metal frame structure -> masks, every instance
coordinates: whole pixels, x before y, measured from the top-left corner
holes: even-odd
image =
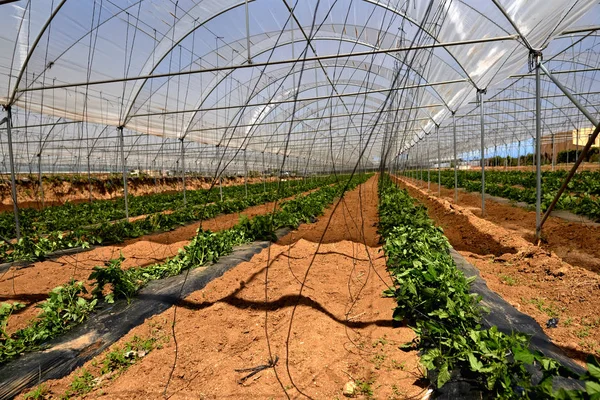
[[[482,174],[482,215],[485,215],[485,159],[489,149],[503,148],[506,156],[515,146],[520,157],[523,146],[534,149],[537,168],[536,236],[541,236],[541,148],[545,141],[554,142],[555,134],[566,129],[584,130],[590,122],[596,128],[600,96],[600,83],[596,78],[600,57],[595,49],[600,25],[599,6],[590,2],[532,1],[516,12],[511,0],[479,2],[433,0],[412,4],[380,0],[342,1],[327,5],[314,0],[301,3],[284,0],[217,0],[165,3],[163,9],[136,2],[108,7],[93,0],[31,3],[23,0],[2,6],[15,29],[0,32],[0,43],[13,43],[12,56],[0,63],[0,102],[7,111],[6,126],[0,128],[0,145],[6,169],[10,171],[15,213],[18,218],[16,183],[18,173],[31,173],[35,161],[40,184],[44,173],[64,171],[86,172],[91,182],[92,168],[122,173],[126,207],[128,166],[154,172],[172,170],[180,172],[184,199],[187,174],[205,174],[220,181],[223,174],[242,174],[246,183],[250,172],[289,168],[305,174],[352,170],[356,164],[366,168],[404,166],[426,170],[429,183],[431,166],[437,164],[439,196],[443,164],[453,163],[456,199],[459,165],[477,152]],[[112,42],[116,50],[112,58],[105,58],[102,46]],[[72,37],[72,43],[53,41],[57,37]],[[236,22],[240,30],[227,28]]]

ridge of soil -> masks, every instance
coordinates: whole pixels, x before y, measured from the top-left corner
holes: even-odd
[[[331,206],[315,224],[303,225],[273,245],[181,301],[176,316],[177,359],[166,395],[172,399],[240,399],[301,398],[300,391],[314,398],[343,398],[342,389],[347,382],[355,380],[365,391],[356,398],[398,399],[414,396],[419,399],[427,390],[422,384],[416,351],[404,352],[398,346],[415,338],[412,330],[405,327],[395,328],[391,317],[395,301],[380,294],[391,282],[385,268],[385,260],[380,252],[377,233],[377,178],[373,178],[347,194],[337,208]],[[115,348],[136,336],[143,337],[161,331],[165,342],[118,376],[101,378],[101,383],[86,398],[116,399],[145,398],[162,398],[175,358],[175,346],[170,330],[174,309],[149,319],[115,344]],[[245,374],[234,370],[266,364],[270,356],[280,358],[275,367],[260,372],[243,383],[237,383]],[[62,379],[45,383],[51,395],[60,396],[82,369]],[[105,353],[82,367],[96,376]],[[289,348],[286,344],[293,307],[297,306],[289,335]],[[300,283],[312,265],[303,291]],[[332,221],[324,235],[330,216]],[[319,245],[321,236],[326,239]]]
[[[43,182],[44,198],[44,205],[42,206],[39,190],[39,185],[37,181],[22,182],[17,184],[17,196],[19,208],[30,208],[41,209],[45,207],[61,205],[67,202],[76,203],[89,202],[89,187],[87,182],[73,182],[65,181]],[[181,178],[158,178],[155,184],[151,178],[140,179],[130,178],[128,184],[128,194],[134,196],[141,196],[160,193],[165,194],[178,193],[182,191]],[[113,200],[123,197],[122,179],[118,182],[122,185],[106,188],[106,179],[101,182],[92,182],[92,192],[93,200]],[[13,206],[10,183],[0,182],[0,211],[13,211]],[[186,177],[186,190],[208,189],[211,185],[213,178],[206,178]],[[229,186],[244,185],[244,177],[223,177],[222,186]],[[257,177],[248,177],[248,184],[261,183],[263,178]],[[269,182],[279,179],[275,177],[270,177],[265,180]]]
[[[50,291],[72,279],[86,282],[89,289],[92,282],[87,280],[95,266],[102,265],[107,261],[117,258],[122,254],[125,258],[121,268],[136,268],[157,263],[174,256],[185,246],[189,244],[199,228],[215,231],[228,229],[237,224],[242,216],[250,218],[272,212],[276,202],[270,202],[264,204],[250,207],[239,213],[225,214],[203,221],[195,222],[170,231],[150,234],[133,239],[129,239],[119,244],[96,247],[90,250],[34,263],[26,267],[13,266],[0,275],[0,301],[17,301],[24,303],[26,307],[12,314],[8,321],[6,332],[11,333],[23,327],[40,312],[35,306],[46,300]],[[278,201],[279,203],[297,196],[292,196]],[[303,193],[311,193],[314,189]]]
[[[600,230],[597,225],[580,222],[567,221],[561,218],[550,216],[544,225],[542,235],[542,248],[555,253],[562,259],[572,265],[581,267],[600,274],[600,246],[590,246],[591,243],[600,243]],[[499,226],[533,244],[535,240],[535,212],[524,208],[500,203],[486,197],[486,212],[485,219]],[[458,204],[471,211],[477,216],[481,216],[481,195],[477,193],[471,193],[463,191],[458,191]],[[453,203],[454,189],[448,189],[442,186],[441,191],[442,198]],[[438,190],[438,185],[431,182],[431,194],[436,195]],[[420,190],[426,190],[426,186]]]
[[[420,188],[402,178],[395,178],[413,196],[427,207],[429,216],[443,229],[453,247],[480,271],[489,288],[500,295],[518,310],[533,317],[557,346],[563,349],[565,353],[582,365],[589,353],[600,357],[600,276],[586,267],[570,264],[555,251],[553,243],[560,240],[566,246],[570,246],[594,253],[597,249],[590,249],[598,232],[593,230],[587,235],[578,236],[577,225],[550,217],[545,228],[549,243],[539,247],[530,242],[527,236],[504,226],[509,221],[517,225],[519,219],[531,221],[528,211],[508,205],[502,205],[486,199],[486,219],[480,218],[480,208],[462,205],[472,203],[475,196],[467,194],[459,194],[459,205],[449,201],[443,195],[453,196],[453,191],[442,192],[442,198],[428,194],[425,189]],[[559,318],[558,328],[546,328],[546,322],[551,318]],[[571,228],[561,231],[560,225]],[[552,239],[552,235],[560,235],[558,239]],[[580,227],[584,233],[588,228]]]

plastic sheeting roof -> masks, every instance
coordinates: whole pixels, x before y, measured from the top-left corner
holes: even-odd
[[[431,139],[421,140],[440,124],[445,157],[449,155],[451,113],[455,110],[462,127],[461,151],[476,150],[476,89],[487,89],[486,101],[493,97],[531,98],[532,86],[525,76],[515,80],[511,75],[527,73],[530,50],[542,50],[552,69],[589,70],[589,74],[574,73],[565,75],[567,85],[589,92],[596,86],[595,28],[576,30],[600,24],[598,1],[554,0],[385,1],[367,0],[256,0],[252,1],[212,0],[126,0],[22,0],[0,6],[0,104],[11,106],[20,127],[16,129],[17,152],[30,152],[26,159],[52,147],[44,144],[58,137],[80,139],[72,148],[85,146],[87,151],[100,135],[114,136],[113,128],[124,127],[130,137],[141,134],[238,149],[320,159],[326,163],[333,155],[342,164],[354,163],[361,149],[369,146],[368,161],[376,164],[382,148],[391,148],[391,154],[402,153],[418,142],[431,145]],[[499,102],[490,104],[487,118],[505,144],[527,135],[514,133],[522,117],[511,113],[516,102]],[[158,139],[132,139],[130,145],[141,147],[162,143]],[[567,114],[552,124],[574,125]],[[527,115],[522,131],[530,132],[531,115]],[[557,92],[546,84],[545,96]],[[246,4],[248,8],[248,38],[246,32]],[[61,157],[72,158],[62,147]],[[562,100],[556,108],[567,107]]]

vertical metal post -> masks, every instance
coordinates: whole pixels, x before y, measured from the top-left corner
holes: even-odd
[[[439,132],[439,125],[436,124],[437,147],[438,159],[438,197],[441,197],[441,161],[440,144],[440,140],[441,140]]]
[[[223,199],[222,180],[222,171],[219,173],[218,169],[217,171],[219,179],[219,186],[220,200],[222,203]],[[217,158],[219,158],[219,146],[217,146]],[[224,155],[224,152],[223,153]],[[219,163],[220,165],[220,162]]]
[[[417,181],[416,182],[417,186],[421,186],[422,176],[422,170],[420,152],[421,154],[420,147],[417,143],[415,146],[416,156],[416,162],[415,167],[417,168],[415,172],[416,174]]]
[[[40,149],[40,154],[39,152],[37,156],[38,158],[38,178],[40,194],[41,201],[42,207],[43,209],[45,206],[44,191],[43,187],[43,183],[41,167],[42,159],[42,153]]]
[[[535,80],[536,84],[535,88],[536,106],[536,178],[536,239],[539,240],[541,236],[541,157],[541,97],[540,93],[541,89],[540,74],[541,53],[535,53]]]
[[[117,129],[119,134],[120,142],[120,152],[122,164],[122,171],[124,190],[124,197],[125,207],[126,219],[129,220],[128,197],[128,181],[126,161],[124,151],[124,146],[123,127],[118,127]]]
[[[551,145],[552,151],[552,159],[551,163],[552,167],[552,171],[556,170],[555,169],[556,161],[555,139],[555,134],[553,130],[552,135],[552,147]]]
[[[263,188],[263,192],[266,193],[266,182],[265,175],[266,171],[265,167],[265,163],[264,150],[262,153],[262,174]]]
[[[249,15],[248,0],[245,0],[245,8],[246,26],[247,46],[247,59],[249,64],[253,64],[252,63],[250,48],[250,36],[249,19]]]
[[[430,168],[430,165],[429,142],[427,145],[427,186],[428,192],[432,191],[431,190]]]
[[[481,143],[481,171],[482,175],[481,180],[482,190],[481,188],[482,204],[481,209],[482,213],[482,217],[485,217],[485,150],[484,127],[484,111],[483,98],[484,90],[478,90],[479,103],[480,107],[480,121]]]
[[[458,201],[458,189],[457,166],[457,158],[456,133],[456,129],[455,112],[456,111],[452,112],[453,134],[453,147],[454,169],[454,200],[456,204]]]
[[[87,158],[87,165],[88,181],[88,185],[89,199],[90,203],[93,201],[92,194],[91,172],[90,158],[90,154],[88,151]]]
[[[20,228],[19,213],[17,193],[16,186],[16,176],[14,156],[12,138],[12,115],[11,106],[7,106],[5,109],[7,114],[6,119],[7,129],[8,143],[9,155],[11,178],[11,192],[13,204],[13,208],[15,223],[15,228],[16,238],[20,239],[21,235]]]
[[[187,204],[186,193],[185,168],[186,170],[185,161],[185,153],[184,138],[180,138],[181,154],[181,174],[182,180],[183,198],[183,202],[185,206]]]
[[[243,149],[243,153],[244,171],[244,177],[245,193],[245,197],[248,197],[247,177],[248,175],[247,164],[246,153],[246,149]]]
[[[579,128],[577,128],[576,131],[576,148],[575,159],[578,159],[579,157]],[[584,161],[581,162],[584,163]]]
[[[520,167],[520,154],[521,142],[519,139],[518,144],[517,161],[517,167]]]

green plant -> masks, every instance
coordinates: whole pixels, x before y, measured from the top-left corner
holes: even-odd
[[[99,300],[113,301],[118,298],[131,299],[147,282],[179,274],[183,271],[213,262],[232,251],[234,247],[257,239],[272,238],[276,229],[306,221],[322,214],[324,209],[345,189],[350,189],[368,179],[369,175],[359,175],[350,181],[342,181],[333,186],[326,186],[306,196],[301,195],[282,203],[280,210],[268,215],[259,215],[251,220],[243,219],[236,225],[230,229],[214,233],[210,231],[199,230],[191,242],[174,257],[162,263],[139,268],[121,269],[122,257],[110,261],[103,267],[95,267],[90,277],[95,283],[91,299],[86,298],[87,292],[82,282],[74,282],[55,288],[50,294],[48,300],[39,306],[43,310],[34,322],[0,343],[0,364],[12,359],[25,352],[38,349],[41,344],[84,321],[95,308]],[[115,354],[114,363],[127,362]]]
[[[6,328],[8,321],[9,317],[13,314],[13,312],[21,309],[25,307],[25,304],[17,302],[11,303],[0,303],[0,340],[8,337],[6,332]]]
[[[501,275],[501,281],[507,285],[512,286],[516,285],[517,282],[515,278],[511,276],[507,275]]]
[[[46,385],[43,384],[36,387],[36,388],[29,392],[24,395],[24,399],[29,400],[45,400],[49,391]]]
[[[406,368],[406,362],[399,362],[396,360],[392,359],[391,362],[393,370],[394,369],[396,369],[404,371]]]
[[[560,374],[573,375],[555,361],[528,351],[529,338],[524,335],[516,333],[508,335],[498,331],[495,326],[485,330],[481,326],[482,314],[486,311],[479,303],[480,297],[469,292],[470,284],[474,278],[467,279],[457,268],[449,252],[450,246],[441,229],[437,228],[427,215],[426,209],[409,196],[407,192],[396,187],[388,176],[382,176],[380,183],[379,230],[384,240],[383,250],[387,258],[387,264],[395,286],[385,291],[385,295],[395,298],[397,305],[393,314],[394,319],[407,322],[419,337],[418,346],[422,353],[421,362],[428,372],[428,377],[438,389],[450,380],[453,371],[458,370],[472,382],[477,384],[493,396],[501,398],[518,398],[542,392],[551,384],[553,376]],[[539,385],[534,386],[527,366],[534,363],[540,366],[542,373]],[[539,303],[543,310],[550,312],[546,305]]]
[[[533,298],[528,301],[529,303],[534,305],[540,311],[544,313],[550,317],[556,317],[560,316],[560,312],[556,307],[556,306],[552,304],[550,305],[546,305],[546,303],[544,299],[540,298]]]
[[[121,265],[124,260],[122,252],[119,258],[110,260],[106,262],[104,267],[94,267],[89,279],[97,281],[91,294],[98,298],[103,298],[108,303],[114,303],[114,296],[123,297],[130,301],[139,288],[139,285],[129,277],[127,272],[121,269]],[[111,285],[112,291],[105,296],[104,291],[106,285]]]
[[[595,400],[600,399],[600,364],[596,358],[590,355],[587,360],[587,372],[579,378],[585,382],[585,390],[569,390],[561,389],[556,392],[554,392],[551,386],[547,387],[545,393],[555,399],[560,400]]]
[[[371,398],[374,394],[372,386],[374,383],[374,379],[372,378],[368,380],[361,380],[359,379],[355,381],[357,388],[358,393],[365,395],[367,398]]]
[[[76,282],[72,280],[67,284],[56,288],[51,291],[47,300],[37,306],[42,311],[31,324],[24,328],[17,331],[0,342],[0,364],[26,351],[36,350],[44,342],[70,329],[85,320],[95,307],[97,303],[97,299],[88,300],[82,296],[88,293],[83,282]]]
[[[70,385],[63,398],[67,399],[73,396],[82,396],[90,392],[94,389],[95,383],[95,378],[90,372],[85,369],[83,369],[82,373],[75,378]]]
[[[377,354],[373,357],[372,361],[376,370],[382,369],[381,368],[382,366],[385,361],[386,357],[385,354]]]

